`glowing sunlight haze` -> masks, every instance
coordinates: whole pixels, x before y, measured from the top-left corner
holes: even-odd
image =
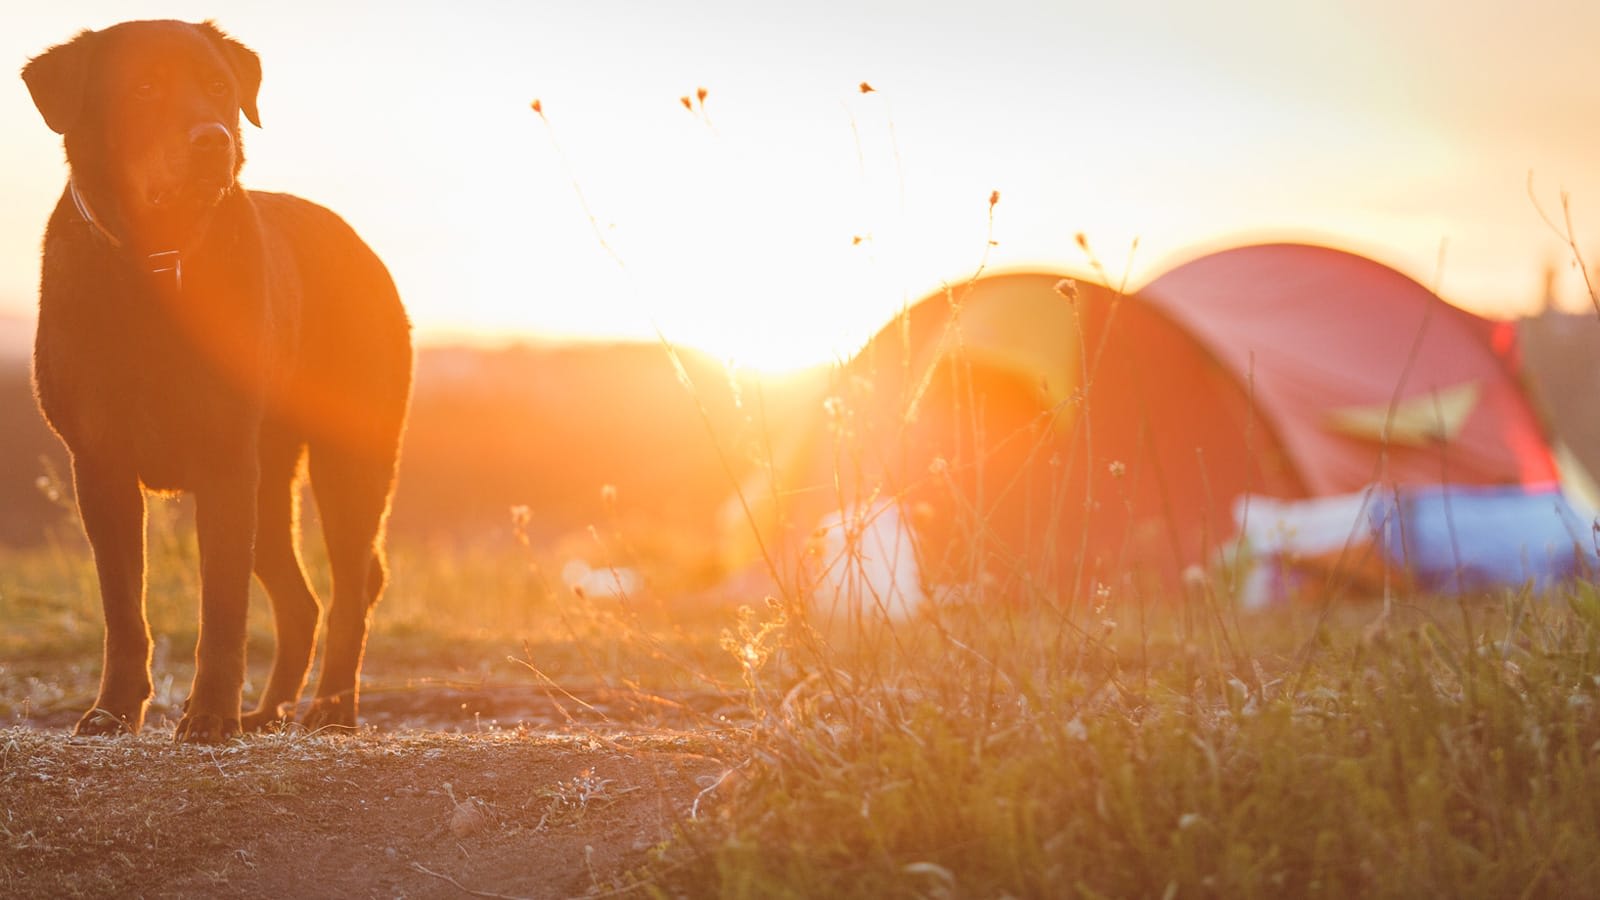
[[[1600,141],[1600,65],[1590,45],[1600,26],[1596,5],[1569,0],[1504,11],[1421,0],[1334,2],[1115,5],[1012,0],[960,6],[877,1],[784,7],[726,2],[527,5],[517,3],[95,2],[33,5],[8,14],[0,50],[13,68],[80,29],[138,17],[212,18],[263,56],[262,130],[246,128],[247,186],[293,191],[342,211],[390,264],[424,341],[667,339],[752,368],[781,369],[840,358],[858,347],[903,304],[988,266],[1084,267],[1072,235],[1084,231],[1113,274],[1140,278],[1177,258],[1244,236],[1310,237],[1359,250],[1431,283],[1442,241],[1447,244],[1441,287],[1448,298],[1480,311],[1508,316],[1535,308],[1546,266],[1558,266],[1557,299],[1573,306],[1580,299],[1560,241],[1541,223],[1525,188],[1530,171],[1547,207],[1569,189],[1580,236],[1600,230],[1600,177],[1591,154]],[[39,119],[19,78],[1,96],[0,316],[33,316],[39,234],[64,178],[58,139]],[[991,240],[988,197],[999,190]]]

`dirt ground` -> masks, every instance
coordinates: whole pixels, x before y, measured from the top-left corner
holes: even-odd
[[[376,696],[364,717],[380,722],[352,736],[322,736],[288,732],[254,736],[214,747],[175,746],[159,721],[138,737],[75,739],[57,724],[35,722],[0,730],[0,896],[273,897],[565,897],[613,894],[675,826],[714,803],[729,764],[708,736],[657,729],[645,736],[542,732],[525,726],[462,732],[381,727],[395,717]]]

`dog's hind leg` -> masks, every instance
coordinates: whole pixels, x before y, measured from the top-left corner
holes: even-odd
[[[357,716],[358,681],[372,609],[378,600],[386,580],[383,534],[394,473],[394,460],[351,453],[337,446],[312,446],[310,454],[310,471],[332,571],[333,587],[322,666],[312,706],[301,721],[309,728],[355,726]]]
[[[264,433],[261,458],[262,472],[258,500],[254,572],[270,598],[274,621],[276,644],[272,668],[257,708],[243,716],[240,726],[248,732],[291,719],[293,705],[300,699],[311,663],[320,608],[306,578],[299,552],[300,463],[304,447],[298,440],[282,434]]]
[[[91,462],[81,455],[73,456],[74,482],[81,518],[91,545],[98,576],[105,621],[104,654],[99,692],[93,708],[86,712],[73,731],[79,735],[100,735],[140,731],[152,688],[150,673],[151,640],[144,608],[145,501],[138,479],[128,467]]]

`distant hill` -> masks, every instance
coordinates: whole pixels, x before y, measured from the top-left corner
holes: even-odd
[[[744,406],[735,405],[735,389],[721,365],[691,352],[679,356],[695,392],[685,388],[664,348],[650,343],[485,350],[461,347],[425,348],[419,353],[415,387],[391,529],[395,536],[430,541],[465,542],[509,534],[512,506],[528,506],[532,535],[542,540],[620,518],[640,533],[666,531],[709,538],[715,513],[733,484],[718,455],[718,445],[738,478],[751,469],[749,448],[758,433],[757,397],[764,398],[770,423],[796,421],[798,408],[818,404],[826,372],[763,384],[741,383]],[[62,515],[35,483],[50,465],[64,476],[68,473],[64,451],[35,410],[25,357],[0,360],[0,480],[0,544],[36,544]],[[615,488],[613,507],[601,500],[605,485]]]
[[[70,478],[64,448],[49,430],[38,413],[31,387],[27,352],[20,353],[0,353],[0,544],[34,544],[45,539],[48,526],[63,519],[63,510],[51,501],[37,484],[39,478],[52,469],[63,479]],[[28,339],[31,344],[31,322]]]
[[[695,393],[682,384],[665,349],[652,343],[493,350],[438,348],[421,353],[393,521],[396,532],[459,539],[483,530],[507,528],[511,506],[528,505],[534,529],[556,532],[605,522],[611,514],[681,529],[706,529],[733,485],[718,456],[718,445],[740,478],[751,468],[747,448],[756,434],[755,389],[741,385],[749,404],[735,406],[735,390],[722,366],[696,353],[679,354]],[[769,421],[793,421],[796,404],[820,403],[824,372],[813,377],[764,386]],[[601,497],[606,485],[615,488],[616,508],[608,510]]]
[[[414,398],[390,533],[407,540],[459,543],[508,537],[513,506],[528,506],[532,536],[542,541],[587,528],[621,524],[630,538],[648,534],[710,544],[715,514],[731,489],[760,460],[763,428],[776,438],[795,423],[811,421],[828,379],[825,369],[780,381],[730,383],[724,368],[705,356],[685,352],[680,359],[695,393],[683,386],[666,351],[654,344],[528,346],[494,351],[468,347],[424,348],[419,354]],[[68,475],[64,451],[36,412],[28,377],[27,352],[32,326],[0,319],[0,545],[38,544],[65,515],[36,484],[49,467]],[[1593,316],[1552,316],[1522,322],[1522,345],[1527,371],[1556,429],[1593,472],[1600,473],[1600,419],[1593,402],[1600,393],[1600,321]],[[616,488],[614,507],[601,500],[606,484]]]
[[[31,357],[34,332],[34,322],[30,319],[0,314],[0,364],[21,360],[26,361]]]

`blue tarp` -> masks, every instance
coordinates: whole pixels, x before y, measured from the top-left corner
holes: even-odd
[[[1372,498],[1367,512],[1374,536],[1389,563],[1405,570],[1426,590],[1448,593],[1530,585],[1537,591],[1577,577],[1589,577],[1600,571],[1594,521],[1578,513],[1559,489],[1533,490],[1517,486],[1497,487],[1438,486],[1382,492]]]

